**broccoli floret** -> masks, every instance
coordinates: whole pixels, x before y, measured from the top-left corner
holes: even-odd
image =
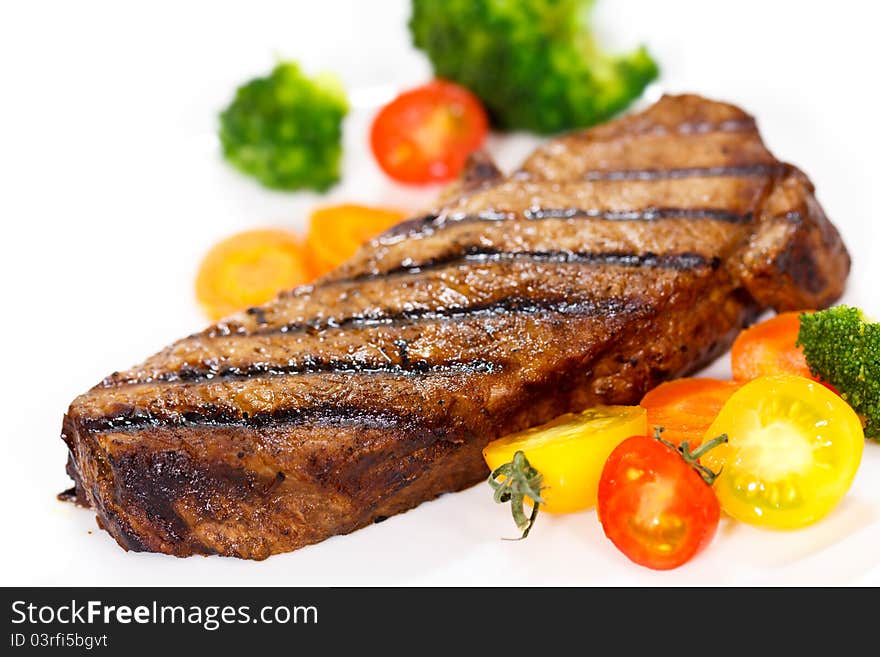
[[[415,46],[427,52],[437,76],[454,81],[472,90],[485,104],[496,127],[505,130],[521,129],[539,133],[552,133],[567,129],[589,126],[604,121],[627,107],[658,74],[658,67],[644,47],[623,55],[609,55],[598,47],[586,20],[594,0],[413,0],[410,28]]]
[[[333,76],[323,75],[310,80],[295,63],[278,63],[268,77],[255,78],[237,89],[234,100],[220,115],[219,136],[226,159],[243,172],[255,177],[266,187],[287,190],[308,188],[323,191],[338,181],[342,148],[342,121],[348,110],[346,98],[340,83]]]
[[[865,435],[872,438],[880,438],[880,323],[869,323],[859,309],[847,306],[839,306],[827,310],[800,315],[800,328],[797,345],[803,347],[807,362],[812,373],[835,387],[846,401],[866,420]]]

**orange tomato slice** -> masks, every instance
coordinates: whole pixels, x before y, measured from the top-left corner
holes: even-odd
[[[196,279],[196,295],[199,303],[205,312],[213,321],[238,311],[269,301],[282,290],[292,288],[305,283],[309,280],[309,273],[306,266],[302,241],[293,233],[276,229],[259,229],[238,233],[223,240],[210,249],[201,262]]]
[[[740,382],[698,378],[684,378],[661,384],[646,394],[640,404],[647,412],[648,429],[650,433],[658,426],[664,428],[663,438],[675,444],[679,444],[686,439],[692,447],[697,446],[702,440],[706,431],[715,419],[730,396],[742,386]]]
[[[344,204],[316,209],[311,215],[306,240],[306,248],[308,261],[311,272],[315,277],[325,274],[351,258],[362,245],[406,218],[407,214],[401,210],[363,206],[352,204]]]
[[[754,325],[740,333],[733,345],[731,353],[733,375],[736,380],[749,381],[762,376],[790,374],[816,380],[811,374],[802,349],[795,346],[800,328],[799,316],[802,312],[786,312]]]

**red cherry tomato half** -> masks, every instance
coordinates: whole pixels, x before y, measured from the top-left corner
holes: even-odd
[[[720,514],[720,505],[714,492],[701,476],[674,448],[648,436],[634,436],[619,444],[606,461],[599,481],[597,512],[606,535],[632,562],[654,569],[663,570],[675,568],[686,562],[708,545],[717,530]]]
[[[382,109],[374,120],[370,134],[372,151],[381,168],[392,178],[405,183],[419,184],[450,181],[461,172],[470,153],[482,146],[488,133],[488,118],[479,100],[467,89],[443,80],[436,80],[430,83],[401,94]]]

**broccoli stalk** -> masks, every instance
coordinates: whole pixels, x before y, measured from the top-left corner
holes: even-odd
[[[267,187],[286,190],[309,188],[322,192],[338,181],[342,148],[342,120],[349,110],[344,92],[336,78],[325,75],[310,79],[304,75],[296,64],[282,62],[277,65],[268,77],[256,78],[239,87],[233,101],[220,115],[219,136],[226,159],[241,171],[255,177]]]
[[[803,347],[807,362],[812,373],[835,387],[841,395],[866,421],[865,436],[872,438],[880,438],[880,323],[868,323],[860,309],[847,306],[839,306],[827,310],[800,315],[800,328],[797,345]]]
[[[413,0],[413,10],[409,25],[415,46],[427,52],[437,76],[454,81],[470,89],[483,101],[496,127],[505,130],[521,129],[546,134],[572,128],[589,126],[605,120],[626,108],[658,74],[658,66],[643,47],[629,53],[615,56],[603,52],[597,45],[586,20],[594,0]]]

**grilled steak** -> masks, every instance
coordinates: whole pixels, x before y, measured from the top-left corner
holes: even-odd
[[[125,548],[184,556],[199,553],[260,559],[354,530],[486,478],[481,448],[492,439],[598,403],[632,404],[658,382],[694,371],[725,350],[738,330],[767,306],[780,310],[825,307],[842,293],[850,260],[835,228],[826,219],[803,172],[776,159],[763,145],[752,118],[733,106],[690,96],[665,97],[647,111],[545,143],[512,176],[502,176],[490,161],[480,156],[434,212],[402,223],[362,249],[351,261],[311,286],[298,288],[171,345],[135,368],[113,374],[73,402],[62,425],[77,500],[95,509],[101,525]]]

